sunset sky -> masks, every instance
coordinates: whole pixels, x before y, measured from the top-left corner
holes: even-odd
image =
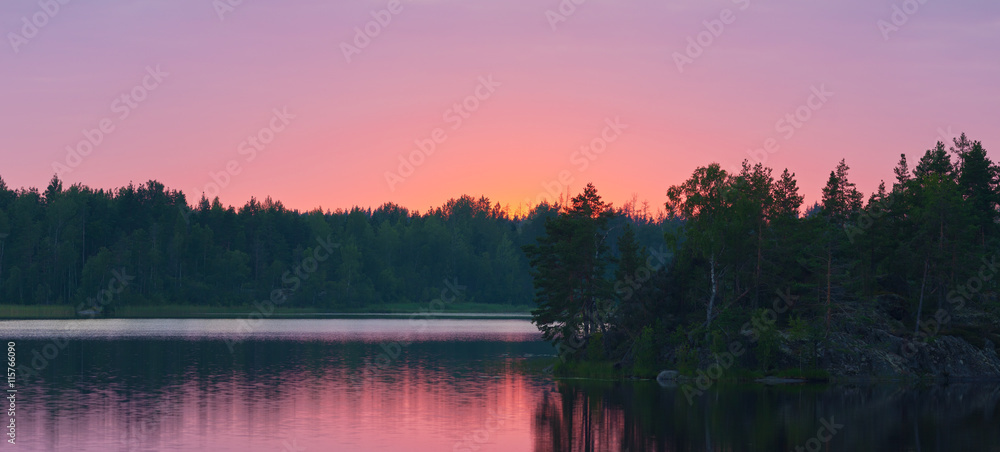
[[[58,170],[64,183],[109,188],[155,179],[197,201],[203,191],[237,207],[252,197],[272,197],[300,210],[376,206],[388,201],[423,211],[462,194],[483,195],[512,207],[546,197],[547,189],[577,193],[589,180],[615,205],[635,195],[656,207],[662,206],[668,186],[682,182],[695,168],[715,161],[730,169],[773,139],[765,165],[795,172],[808,203],[817,200],[828,174],[843,157],[851,167],[851,178],[867,196],[882,179],[890,180],[900,152],[915,160],[936,142],[963,131],[983,143],[995,161],[1000,156],[1000,3],[993,0],[850,0],[842,1],[762,0],[567,0],[403,0],[399,1],[155,0],[120,1],[10,0],[0,3],[0,87],[0,175],[10,187],[43,187]],[[433,153],[421,152],[416,143],[436,139]],[[400,157],[420,164],[401,168]]]

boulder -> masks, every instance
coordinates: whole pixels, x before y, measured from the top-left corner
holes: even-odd
[[[656,378],[657,382],[662,386],[669,386],[675,383],[679,375],[679,371],[669,370],[665,370],[660,372]]]

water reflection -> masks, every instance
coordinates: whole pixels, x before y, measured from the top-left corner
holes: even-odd
[[[534,413],[535,451],[741,451],[803,450],[898,451],[1000,451],[1000,385],[975,383],[926,386],[912,385],[803,385],[781,386],[745,385],[720,387],[688,400],[681,388],[662,389],[654,383],[634,383],[586,382],[568,380],[558,382],[556,391],[543,395]]]
[[[1000,450],[999,387],[995,384],[954,384],[942,386],[869,385],[719,386],[689,400],[681,388],[662,388],[654,383],[559,380],[523,371],[524,357],[553,353],[526,321],[464,320],[417,331],[404,320],[381,320],[367,333],[354,324],[284,320],[268,324],[259,336],[236,332],[227,323],[147,322],[129,326],[112,339],[114,328],[93,322],[68,339],[55,340],[23,323],[0,323],[0,337],[17,339],[19,361],[28,364],[48,345],[58,343],[55,355],[40,353],[38,374],[19,381],[18,446],[23,451],[378,451],[382,450],[479,452],[504,451],[603,451],[886,450],[909,451]],[[361,375],[380,356],[388,357],[377,372]]]
[[[400,450],[530,450],[530,419],[535,396],[552,383],[544,377],[524,375],[513,368],[520,357],[552,351],[547,344],[536,341],[416,341],[399,350],[392,362],[378,373],[362,379],[352,378],[365,363],[384,351],[385,342],[262,340],[242,341],[232,354],[225,340],[87,340],[73,341],[35,377],[22,384],[21,410],[18,415],[18,447],[25,450],[131,451],[135,450],[186,451],[197,450],[230,451],[334,450],[343,451]],[[46,342],[18,341],[21,349],[41,348]]]

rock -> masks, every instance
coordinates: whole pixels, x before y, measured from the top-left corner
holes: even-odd
[[[673,385],[679,376],[679,372],[671,370],[665,370],[660,372],[656,378],[657,382],[662,386],[668,386]]]
[[[1000,362],[1000,358],[997,353],[996,347],[992,341],[987,338],[985,342],[984,352],[987,360],[993,362]]]

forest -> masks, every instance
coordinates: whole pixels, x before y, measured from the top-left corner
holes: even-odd
[[[275,290],[282,291],[283,307],[333,311],[377,310],[384,305],[426,304],[434,299],[448,279],[465,287],[461,302],[525,307],[531,303],[532,283],[527,259],[519,248],[534,241],[544,228],[544,219],[557,214],[559,202],[538,205],[521,217],[483,197],[462,196],[419,214],[389,202],[375,209],[356,207],[348,210],[299,212],[285,208],[280,201],[251,199],[239,209],[203,198],[190,205],[184,193],[168,189],[156,180],[111,190],[96,190],[80,184],[67,187],[55,176],[42,193],[34,188],[11,190],[0,178],[0,305],[64,305],[109,315],[122,306],[178,305],[252,308],[252,302],[269,299]],[[662,241],[661,224],[632,202],[618,210],[618,222],[634,222],[648,244]]]
[[[545,337],[559,349],[560,365],[603,362],[638,376],[654,376],[665,362],[687,374],[711,364],[763,371],[794,365],[802,375],[819,368],[820,349],[854,358],[843,341],[858,339],[863,352],[878,349],[906,357],[915,354],[919,344],[953,334],[989,351],[1000,341],[1000,306],[997,302],[998,202],[998,170],[979,141],[971,141],[963,134],[947,147],[941,142],[923,153],[912,169],[905,155],[901,155],[889,186],[884,181],[866,198],[849,179],[849,167],[843,159],[830,173],[817,203],[805,207],[793,173],[744,161],[740,172],[732,175],[716,164],[696,168],[686,181],[668,188],[664,205],[667,211],[664,241],[673,257],[663,266],[626,223],[613,250],[605,239],[618,213],[603,201],[591,184],[546,223],[546,233],[524,248],[532,263],[537,305],[532,317]],[[789,354],[795,362],[778,362]],[[602,370],[583,366],[584,373]]]
[[[600,361],[647,375],[665,361],[690,370],[705,362],[706,350],[721,351],[735,338],[753,333],[752,348],[741,364],[764,369],[775,366],[778,338],[798,337],[806,361],[832,332],[874,325],[882,312],[895,336],[954,334],[1000,340],[997,322],[997,253],[1000,242],[1000,168],[989,159],[982,144],[963,135],[947,145],[939,142],[912,165],[901,155],[889,181],[865,197],[850,180],[845,160],[832,169],[817,203],[805,206],[794,173],[744,161],[739,173],[728,173],[718,163],[696,168],[687,180],[668,187],[657,214],[634,200],[617,207],[604,202],[592,184],[578,195],[539,205],[521,216],[484,197],[462,196],[421,213],[388,203],[376,208],[299,212],[268,198],[235,208],[204,197],[191,205],[184,194],[155,181],[108,190],[64,184],[55,176],[42,193],[34,188],[9,189],[0,178],[0,301],[4,305],[61,305],[111,316],[125,306],[247,307],[278,295],[286,306],[329,312],[373,309],[398,303],[429,303],[449,280],[465,287],[460,302],[502,306],[533,306],[532,320],[560,352],[561,362]]]

